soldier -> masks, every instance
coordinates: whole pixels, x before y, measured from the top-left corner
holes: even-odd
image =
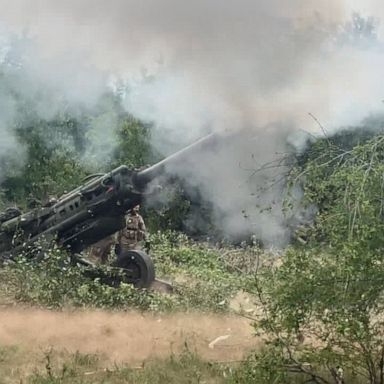
[[[146,239],[146,229],[144,221],[142,217],[139,213],[140,206],[138,205],[131,209],[128,213],[126,217],[126,227],[118,232],[117,239],[117,253],[128,250],[137,249],[143,249],[145,244],[144,243]]]

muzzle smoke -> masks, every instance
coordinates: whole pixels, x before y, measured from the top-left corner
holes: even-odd
[[[223,1],[219,0],[184,2],[174,0],[114,1],[86,0],[78,1],[16,0],[10,5],[1,0],[4,22],[7,28],[18,33],[26,28],[34,43],[28,46],[28,59],[23,62],[23,76],[10,86],[38,100],[37,113],[43,115],[62,108],[62,100],[74,110],[81,105],[93,109],[105,90],[106,79],[112,74],[123,95],[125,108],[136,117],[153,124],[153,146],[165,156],[209,132],[224,132],[247,131],[215,153],[201,154],[191,166],[181,165],[172,171],[187,178],[189,183],[200,188],[202,195],[214,204],[217,221],[228,234],[254,233],[270,244],[284,244],[290,236],[282,209],[284,168],[262,166],[274,163],[284,154],[301,146],[300,130],[321,134],[318,124],[307,113],[315,115],[329,132],[358,123],[364,118],[382,111],[382,72],[384,57],[379,20],[384,14],[384,6],[378,1],[257,0]],[[8,137],[0,146],[2,152],[15,146],[9,126],[15,115],[15,102],[7,90],[0,93],[0,111],[8,111],[0,117],[0,132]],[[113,124],[113,113],[106,124],[100,124],[97,137],[101,143],[110,138],[108,148],[113,147],[110,128]]]

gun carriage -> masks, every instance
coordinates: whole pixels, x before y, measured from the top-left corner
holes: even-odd
[[[185,148],[158,163],[142,171],[131,170],[127,166],[122,165],[108,173],[89,176],[82,185],[62,196],[58,200],[47,206],[39,207],[23,213],[14,208],[9,208],[0,215],[0,262],[11,262],[16,259],[25,248],[33,245],[42,238],[53,239],[61,246],[68,250],[74,263],[83,266],[85,274],[91,277],[98,277],[107,283],[114,285],[122,281],[133,284],[137,287],[150,287],[155,279],[155,273],[152,260],[145,252],[138,250],[121,252],[111,266],[112,274],[108,274],[89,260],[80,255],[83,250],[122,229],[125,225],[125,216],[128,210],[143,202],[144,197],[148,191],[148,186],[160,175],[167,174],[169,165],[192,160],[197,152],[211,144],[214,135],[210,135]]]

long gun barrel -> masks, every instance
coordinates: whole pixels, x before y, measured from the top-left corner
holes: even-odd
[[[55,237],[59,243],[74,255],[125,227],[125,216],[127,212],[142,201],[149,183],[159,176],[168,172],[172,165],[191,161],[200,152],[209,148],[214,148],[218,136],[211,134],[166,158],[158,163],[142,171],[131,170],[127,166],[123,165],[105,174],[90,176],[85,183],[59,198],[54,204],[34,209],[23,214],[11,209],[0,216],[0,260],[14,259],[26,245],[32,244],[42,237]]]
[[[184,148],[180,150],[161,161],[155,164],[144,170],[137,173],[135,180],[139,188],[140,187],[145,186],[157,177],[162,174],[166,174],[170,167],[170,166],[178,164],[184,164],[194,160],[192,159],[198,154],[208,149],[213,150],[217,143],[218,135],[213,133],[204,137]]]

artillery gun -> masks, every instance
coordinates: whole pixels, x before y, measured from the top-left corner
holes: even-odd
[[[108,271],[114,272],[109,274],[89,260],[80,255],[83,250],[122,229],[125,225],[125,216],[128,210],[141,203],[148,192],[148,187],[158,176],[166,174],[169,166],[186,162],[193,160],[198,152],[212,144],[214,135],[209,135],[154,165],[142,171],[132,170],[126,166],[122,165],[108,173],[89,176],[83,184],[50,204],[22,213],[17,209],[9,208],[0,215],[0,262],[12,262],[27,246],[32,246],[42,238],[54,239],[59,245],[68,250],[74,263],[83,267],[85,274],[91,277],[98,277],[103,281],[109,284],[116,285],[122,281],[133,284],[137,287],[150,287],[155,280],[155,273],[152,260],[146,253],[140,250],[132,250],[119,253]]]

